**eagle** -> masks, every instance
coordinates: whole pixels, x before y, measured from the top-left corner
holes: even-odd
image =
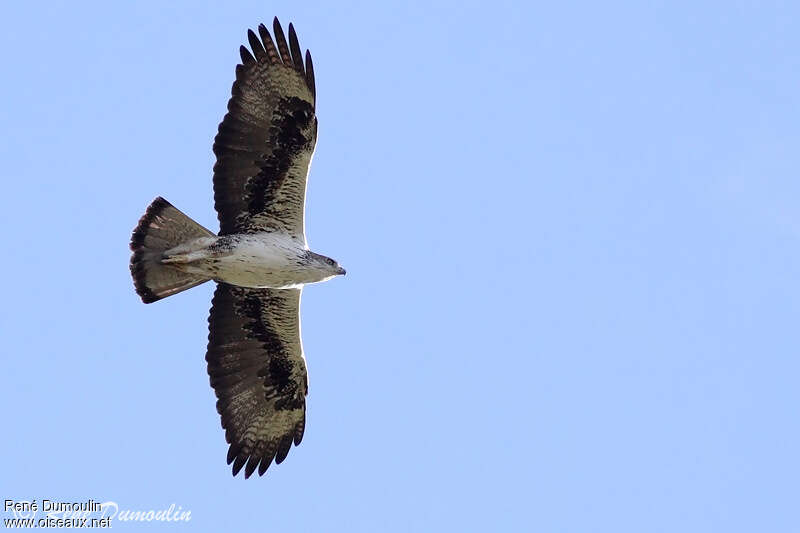
[[[232,95],[212,147],[217,159],[213,169],[214,200],[220,226],[218,235],[203,227],[159,196],[149,205],[132,234],[130,269],[135,289],[144,303],[151,303],[211,280],[217,284],[211,304],[206,362],[211,385],[217,397],[216,405],[229,447],[226,459],[235,477],[244,468],[245,479],[256,471],[262,476],[273,461],[278,464],[284,461],[291,447],[302,442],[306,421],[307,370],[300,333],[299,309],[302,289],[306,284],[324,281],[346,273],[334,259],[309,251],[304,224],[306,182],[317,139],[316,94],[313,64],[308,49],[303,56],[293,24],[288,25],[288,42],[277,17],[273,22],[274,41],[264,24],[258,25],[258,33],[248,30],[250,49],[240,46],[241,63],[236,66]]]

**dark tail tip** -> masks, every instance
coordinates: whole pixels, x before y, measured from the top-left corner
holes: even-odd
[[[145,245],[145,238],[148,234],[151,224],[161,212],[168,207],[173,207],[170,203],[162,197],[159,196],[153,200],[146,210],[144,214],[140,219],[132,234],[130,245],[130,249],[134,252],[130,264],[130,268],[136,292],[140,297],[144,303],[152,303],[159,300],[165,296],[157,296],[147,285],[146,255],[148,251]]]
[[[168,207],[174,207],[170,203],[163,198],[159,196],[149,205],[144,214],[140,219],[132,234],[130,245],[130,249],[135,253],[143,248],[145,238],[149,231],[149,226],[161,212]]]
[[[204,282],[207,278],[186,273],[161,263],[165,251],[194,238],[212,236],[212,233],[195,222],[163,198],[158,196],[149,206],[133,231],[129,247],[133,252],[130,263],[130,269],[136,292],[144,303],[151,303]]]

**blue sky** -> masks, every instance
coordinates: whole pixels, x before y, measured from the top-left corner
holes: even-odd
[[[800,530],[797,511],[800,437],[798,426],[800,213],[797,209],[800,129],[800,8],[795,2],[409,3],[340,2],[6,3],[0,10],[5,29],[0,35],[3,199],[2,395],[5,426],[0,494],[4,498],[114,501],[127,509],[163,509],[174,503],[192,511],[190,524],[149,524],[158,529],[293,531],[787,532]],[[218,228],[212,202],[212,140],[225,108],[245,31],[276,16],[295,23],[302,47],[311,49],[316,69],[320,134],[308,190],[307,231],[312,249],[340,260],[349,275],[306,290],[302,312],[304,344],[310,371],[308,425],[303,443],[261,479],[232,478],[204,359],[211,284],[145,307],[134,294],[127,267],[129,233],[149,202],[159,194],[209,228]]]

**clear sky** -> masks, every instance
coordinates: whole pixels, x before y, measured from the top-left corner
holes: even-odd
[[[800,532],[800,388],[800,283],[800,98],[800,8],[796,2],[704,2],[432,2],[5,2],[0,10],[2,210],[2,405],[0,498],[113,501],[130,510],[164,509],[172,503],[192,512],[190,524],[149,524],[157,529],[293,531]],[[223,115],[245,31],[276,16],[295,23],[302,47],[311,49],[316,69],[320,134],[308,189],[307,231],[312,249],[338,259],[349,275],[305,290],[301,330],[311,375],[304,442],[262,478],[232,478],[204,359],[212,283],[148,306],[138,301],[128,273],[129,234],[151,199],[160,194],[207,227],[218,228],[211,194],[212,140]]]

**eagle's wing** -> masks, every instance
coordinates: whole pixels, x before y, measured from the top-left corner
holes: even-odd
[[[308,386],[306,366],[301,344],[299,320],[300,289],[250,289],[219,283],[214,295],[209,320],[209,343],[206,357],[211,384],[218,398],[217,405],[230,447],[227,458],[235,476],[244,465],[246,479],[258,467],[259,476],[264,474],[274,457],[276,464],[284,460],[293,442],[296,446],[302,439],[305,426],[305,398]]]
[[[252,53],[243,46],[239,48],[242,61],[236,68],[236,76],[228,106],[228,112],[220,125],[213,147],[217,160],[214,169],[215,205],[220,223],[220,234],[283,230],[305,242],[304,227],[304,212],[306,181],[316,142],[317,122],[315,115],[315,88],[313,66],[310,54],[307,50],[304,63],[294,28],[290,23],[288,44],[277,18],[273,22],[276,44],[263,24],[258,27],[260,38],[251,30],[247,31]]]

